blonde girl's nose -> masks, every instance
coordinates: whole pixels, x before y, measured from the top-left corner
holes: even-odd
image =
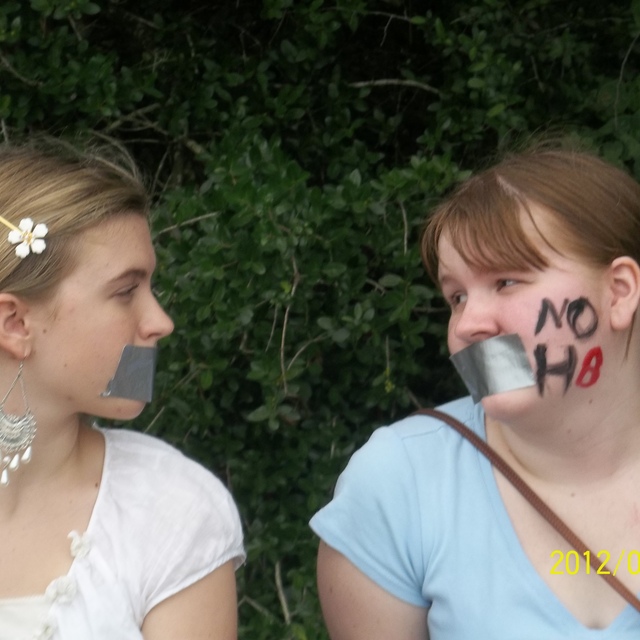
[[[174,324],[170,317],[162,307],[153,294],[145,314],[142,326],[142,333],[144,338],[148,339],[152,338],[158,340],[171,334],[174,328]]]

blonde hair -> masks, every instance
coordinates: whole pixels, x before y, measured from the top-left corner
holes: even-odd
[[[562,148],[537,147],[521,153],[508,155],[496,165],[468,179],[435,209],[426,226],[421,243],[422,258],[431,277],[437,282],[439,240],[444,232],[467,263],[477,268],[495,270],[542,268],[548,264],[522,227],[522,212],[528,215],[535,227],[536,222],[529,209],[530,204],[540,205],[548,214],[553,227],[553,238],[542,236],[547,245],[560,253],[570,252],[590,264],[605,267],[619,256],[630,256],[640,263],[640,185],[624,171],[585,151]]]
[[[25,218],[31,218],[35,224],[44,223],[48,228],[45,251],[37,255],[32,254],[22,259],[16,256],[14,248],[6,239],[9,231],[4,225],[0,225],[0,291],[10,292],[26,298],[43,298],[54,292],[57,285],[75,266],[79,234],[115,216],[123,214],[149,216],[149,198],[132,158],[121,148],[96,148],[82,152],[67,143],[49,140],[16,145],[0,145],[0,215],[16,226]]]

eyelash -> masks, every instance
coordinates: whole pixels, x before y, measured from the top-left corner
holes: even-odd
[[[504,278],[496,280],[496,289],[499,291],[506,287],[509,287],[518,284],[518,280],[511,278]],[[448,304],[452,309],[459,305],[463,301],[459,299],[463,297],[467,294],[456,292],[446,298]]]
[[[136,284],[131,286],[124,290],[119,291],[116,295],[123,298],[128,298],[132,296],[134,292],[138,287],[140,285]]]

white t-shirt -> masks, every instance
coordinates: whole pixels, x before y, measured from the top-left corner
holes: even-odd
[[[70,532],[70,550],[73,561],[68,574],[53,581],[42,595],[29,598],[0,601],[0,640],[142,640],[140,628],[147,613],[157,604],[197,581],[231,559],[237,568],[245,559],[239,515],[230,494],[221,482],[208,471],[167,444],[148,435],[124,430],[100,429],[106,440],[104,470],[96,502],[86,533]],[[24,625],[24,631],[17,635],[16,625]]]

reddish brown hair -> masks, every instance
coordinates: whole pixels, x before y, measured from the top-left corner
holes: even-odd
[[[426,226],[421,243],[422,258],[431,277],[437,282],[439,240],[445,232],[455,248],[470,265],[483,269],[507,270],[546,267],[546,262],[522,227],[522,211],[526,212],[535,224],[527,205],[535,204],[547,211],[553,227],[553,238],[542,235],[547,244],[558,252],[571,253],[592,265],[607,266],[616,258],[625,255],[633,258],[640,264],[640,185],[625,172],[587,152],[563,149],[536,148],[522,153],[508,155],[496,165],[468,179],[435,209]]]

